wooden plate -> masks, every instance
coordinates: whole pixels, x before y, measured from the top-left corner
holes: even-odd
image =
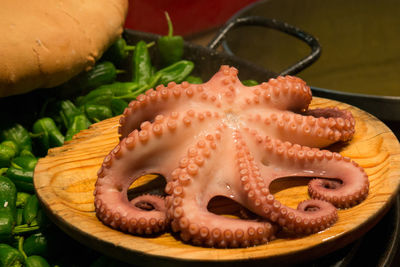
[[[377,223],[389,208],[398,190],[400,179],[400,145],[394,134],[379,120],[367,113],[347,104],[321,98],[313,98],[311,108],[333,106],[350,110],[356,119],[356,134],[348,145],[339,147],[334,145],[331,149],[350,157],[365,168],[370,180],[370,192],[366,200],[353,208],[338,211],[339,219],[331,228],[313,235],[300,238],[279,238],[267,244],[254,247],[233,249],[219,249],[198,247],[183,243],[176,237],[168,233],[153,237],[141,237],[123,233],[112,229],[102,224],[94,214],[93,192],[98,170],[105,156],[118,142],[117,130],[119,117],[112,118],[93,125],[87,130],[81,132],[63,146],[51,149],[45,158],[40,159],[35,170],[34,181],[38,196],[52,220],[62,229],[74,238],[87,245],[106,254],[137,265],[168,264],[178,265],[217,264],[242,264],[247,261],[265,263],[277,262],[286,263],[315,258],[333,251],[357,239]],[[290,187],[282,186],[275,193],[276,198],[290,206],[296,206],[299,201],[308,198],[306,183]]]

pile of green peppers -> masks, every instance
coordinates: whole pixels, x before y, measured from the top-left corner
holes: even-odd
[[[170,35],[160,38],[156,44],[140,41],[133,46],[127,45],[125,39],[120,38],[106,51],[101,59],[90,71],[80,74],[64,84],[49,90],[40,90],[27,97],[25,110],[33,108],[24,114],[13,111],[14,102],[24,106],[24,96],[14,97],[4,100],[4,105],[0,104],[8,112],[5,117],[0,108],[0,116],[8,119],[0,124],[0,266],[124,266],[124,264],[81,245],[71,239],[48,220],[35,193],[33,182],[34,170],[39,158],[47,155],[49,149],[63,145],[65,141],[71,140],[76,133],[87,128],[93,123],[122,114],[128,103],[147,90],[161,84],[167,85],[171,81],[178,83],[186,80],[192,83],[202,83],[201,79],[190,75],[194,67],[193,62],[183,59],[183,39],[179,36],[172,36],[172,25],[168,17],[170,28]],[[157,69],[152,63],[149,49],[155,49],[162,61],[161,67]],[[117,68],[125,63],[131,65],[132,73]],[[120,74],[129,79],[119,79]],[[31,103],[43,103],[38,106]],[[69,257],[73,253],[75,257]]]

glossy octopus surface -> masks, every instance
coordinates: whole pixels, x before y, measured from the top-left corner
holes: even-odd
[[[96,214],[104,224],[122,231],[140,235],[150,235],[172,230],[177,233],[182,241],[196,245],[212,247],[246,247],[265,243],[275,238],[277,231],[285,231],[294,235],[312,234],[330,227],[338,219],[337,208],[349,208],[366,199],[369,188],[368,178],[363,169],[350,159],[335,152],[320,149],[336,142],[346,142],[353,137],[355,121],[349,111],[332,108],[308,110],[312,97],[310,89],[300,78],[288,76],[275,78],[256,86],[248,87],[239,82],[237,69],[222,65],[220,69],[208,82],[202,84],[174,83],[151,89],[130,103],[120,120],[120,142],[105,158],[99,171],[94,193]],[[308,188],[310,198],[298,204],[297,209],[283,205],[270,191],[270,185],[274,180],[288,177],[310,177]],[[160,174],[166,179],[165,196],[145,194],[132,199],[128,199],[128,190],[133,181],[146,174]],[[217,196],[230,199],[255,215],[248,218],[233,218],[214,213],[207,208],[210,200]]]

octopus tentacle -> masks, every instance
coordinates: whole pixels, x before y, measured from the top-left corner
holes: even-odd
[[[171,175],[172,179],[166,186],[166,192],[170,195],[166,203],[168,210],[167,216],[171,219],[171,226],[173,231],[179,232],[182,239],[187,242],[190,241],[195,244],[212,247],[245,247],[265,243],[273,239],[277,228],[267,221],[244,220],[224,217],[210,212],[205,208],[208,202],[213,196],[226,194],[225,190],[220,186],[221,184],[233,189],[232,194],[239,194],[239,192],[235,192],[235,185],[226,179],[234,174],[227,170],[219,181],[203,184],[205,180],[203,177],[209,174],[213,164],[217,161],[216,157],[219,141],[207,144],[207,140],[199,140],[195,149],[193,145],[193,147],[184,158],[184,164],[180,164],[180,168],[175,169]],[[208,156],[206,161],[197,159],[198,155],[204,155]],[[210,135],[207,135],[207,139],[211,141]],[[199,188],[203,189],[199,192]]]
[[[252,211],[263,217],[267,218],[283,227],[292,231],[294,230],[299,233],[313,233],[329,227],[337,220],[337,215],[336,208],[330,203],[318,200],[311,200],[306,202],[296,210],[281,204],[271,193],[269,189],[270,184],[280,173],[269,169],[265,170],[256,160],[249,150],[241,135],[238,132],[237,137],[242,146],[240,148],[242,151],[238,160],[240,171],[240,179],[242,183],[243,190],[247,193],[247,199]],[[312,205],[315,208],[311,211],[306,208],[302,208],[305,204],[305,207]],[[272,153],[281,153],[281,151],[272,149]]]
[[[284,112],[271,112],[265,115],[261,112],[257,113],[247,114],[246,118],[247,124],[250,127],[256,129],[260,132],[268,132],[271,137],[279,139],[293,143],[321,148],[336,142],[349,140],[354,135],[354,120],[348,111],[340,111],[335,108],[330,109],[320,109],[314,113],[310,112],[311,115],[306,116],[288,111]],[[335,111],[336,118],[332,116],[327,118],[321,115],[326,113],[328,114],[333,113],[330,111]]]
[[[268,81],[255,86],[250,87],[251,93],[245,99],[246,106],[251,109],[261,107],[280,110],[290,110],[294,112],[299,112],[307,110],[312,98],[311,90],[310,89],[303,80],[293,76],[280,76],[276,78],[272,78]],[[249,91],[247,90],[242,90],[243,91]]]
[[[179,85],[172,82],[166,87],[160,84],[155,90],[151,89],[146,92],[146,94],[139,95],[136,100],[132,101],[126,109],[120,119],[120,125],[118,131],[121,139],[125,137],[132,131],[138,128],[143,121],[153,121],[159,116],[167,116],[172,105],[175,107],[175,112],[180,112],[186,110],[191,110],[190,106],[186,104],[189,99],[206,102],[207,98],[201,97],[201,92],[204,91],[200,85],[194,85],[184,82]]]
[[[369,189],[369,183],[368,176],[360,166],[355,162],[346,157],[344,157],[337,153],[332,153],[329,151],[324,151],[324,160],[330,162],[321,164],[326,166],[324,175],[319,177],[337,177],[340,181],[340,182],[323,179],[313,179],[309,184],[309,193],[312,198],[324,200],[329,202],[340,208],[349,208],[358,204],[364,200],[367,197]]]
[[[302,229],[308,232],[315,232],[328,227],[336,221],[337,217],[335,206],[339,208],[345,208],[350,207],[364,200],[368,192],[369,184],[367,176],[363,170],[354,162],[338,153],[293,144],[268,137],[264,139],[257,137],[256,142],[263,145],[264,152],[257,155],[257,161],[262,163],[260,170],[253,171],[250,176],[249,172],[240,178],[244,184],[244,190],[248,190],[248,196],[254,204],[254,209],[258,208],[257,214],[261,213],[268,218],[289,229]],[[315,179],[309,183],[309,193],[313,199],[311,206],[317,207],[310,212],[306,209],[296,211],[281,204],[269,191],[269,187],[272,181],[283,177],[315,177],[335,179],[334,181]],[[304,227],[311,222],[313,227]],[[250,157],[247,162],[254,161]],[[338,178],[342,183],[335,182]]]
[[[148,197],[149,203],[155,206],[155,210],[144,210],[129,202],[127,195],[128,188],[135,180],[144,175],[150,173],[158,173],[167,178],[176,162],[174,154],[168,152],[171,144],[165,141],[173,138],[182,139],[187,136],[193,136],[197,130],[214,123],[219,114],[211,114],[199,117],[199,113],[188,111],[189,115],[187,113],[181,114],[176,114],[169,117],[159,117],[154,123],[146,122],[142,123],[141,130],[134,130],[115,147],[105,158],[99,171],[94,193],[96,213],[100,219],[107,225],[134,233],[153,233],[165,230],[167,222],[165,214],[160,206],[160,209],[153,198]],[[182,141],[181,145],[174,145],[175,149],[183,151],[186,149],[186,143]],[[162,162],[166,164],[161,167],[157,167],[157,162]]]
[[[247,247],[266,243],[273,239],[276,231],[276,226],[274,226],[269,222],[256,221],[228,218],[205,211],[201,209],[186,198],[183,205],[173,209],[174,214],[174,218],[171,225],[174,231],[180,231],[180,235],[183,240],[187,242],[190,241],[197,245],[202,245],[210,247]],[[188,213],[196,213],[196,219],[189,218],[184,215]]]
[[[283,143],[279,140],[275,140],[267,137],[264,142],[265,151],[269,162],[280,166],[281,170],[275,174],[275,178],[271,178],[271,181],[279,177],[299,177],[326,178],[324,179],[314,179],[309,184],[310,197],[327,201],[339,208],[345,208],[353,206],[364,200],[368,193],[369,185],[367,174],[356,162],[352,161],[348,157],[344,157],[338,153],[304,146],[294,145],[288,142]],[[265,165],[264,170],[270,172],[270,168]]]

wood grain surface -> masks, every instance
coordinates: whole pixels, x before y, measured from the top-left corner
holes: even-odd
[[[40,200],[51,219],[64,231],[79,241],[106,254],[140,266],[149,266],[154,264],[181,265],[226,264],[230,266],[235,265],[278,262],[282,264],[312,259],[326,254],[344,246],[357,239],[376,224],[389,208],[398,190],[400,179],[400,145],[394,134],[380,121],[371,115],[352,106],[334,101],[315,97],[310,108],[334,106],[351,111],[356,119],[356,132],[352,140],[346,145],[332,145],[330,149],[350,157],[364,168],[370,179],[370,191],[366,200],[352,208],[338,211],[339,219],[333,226],[319,233],[299,238],[291,238],[281,237],[267,244],[248,248],[226,249],[203,248],[181,242],[178,237],[170,233],[149,237],[141,237],[123,233],[112,229],[102,224],[97,218],[94,211],[93,192],[98,170],[105,156],[118,142],[117,130],[119,118],[117,117],[100,122],[81,132],[63,146],[51,149],[45,158],[40,159],[34,173],[34,183]],[[299,202],[308,198],[306,182],[295,182],[288,180],[283,180],[272,187],[277,199],[288,206],[296,207]],[[132,185],[137,187],[151,181],[157,186],[154,176],[147,176]]]

